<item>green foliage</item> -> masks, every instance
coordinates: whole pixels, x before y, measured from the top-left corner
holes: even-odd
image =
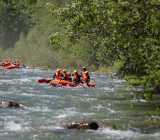
[[[27,35],[21,34],[19,41],[16,42],[15,46],[12,50],[10,49],[6,51],[7,52],[2,55],[7,56],[14,58],[18,58],[22,61],[27,65],[35,66],[48,67],[56,67],[56,65],[53,65],[57,63],[53,49],[50,47],[49,42],[49,37],[51,33],[55,32],[58,28],[56,21],[53,23],[54,17],[52,17],[45,5],[46,2],[42,1],[38,1],[38,3],[34,6],[36,9],[32,15],[34,22],[35,20],[35,25],[30,31]]]
[[[125,75],[125,79],[129,82],[129,84],[136,86],[145,85],[146,81],[145,77],[140,77],[133,75],[127,75],[126,77]]]
[[[62,36],[57,32],[53,34],[50,36],[50,43],[54,48],[55,49],[60,49],[62,46],[61,42],[62,44]]]
[[[123,59],[120,59],[116,60],[112,66],[112,72],[117,73],[118,73],[123,66],[124,66],[124,62]]]
[[[113,64],[118,60],[124,63],[120,66],[120,70],[123,75],[132,75],[137,78],[132,78],[131,84],[138,84],[142,85],[147,89],[153,88],[159,86],[160,86],[159,79],[157,73],[160,67],[160,37],[160,15],[159,8],[160,2],[153,0],[140,0],[142,1],[134,0],[120,0],[116,1],[110,0],[72,0],[71,3],[66,6],[55,11],[55,8],[54,10],[57,16],[64,25],[66,29],[67,35],[73,42],[85,37],[89,44],[90,53],[88,54],[92,63],[98,66],[109,66]]]
[[[152,92],[154,92],[158,94],[160,93],[160,70],[154,70],[150,72],[150,74],[146,77],[145,86],[144,84],[145,89],[149,89],[147,88],[152,89]]]
[[[0,46],[5,48],[12,47],[13,47],[16,42],[17,40],[18,42],[21,33],[27,33],[30,28],[32,25],[30,9],[29,10],[30,5],[27,4],[25,0],[0,0],[0,37],[1,35],[0,42]],[[29,3],[29,4],[33,4],[34,3]],[[31,2],[31,0],[29,1]]]
[[[56,1],[48,0],[47,2],[45,1],[41,1],[41,0],[36,3],[38,4],[34,5],[35,9],[31,15],[32,19],[35,24],[30,30],[27,34],[28,35],[21,33],[21,34],[18,41],[16,43],[14,48],[0,51],[0,54],[1,58],[7,57],[13,58],[17,58],[19,59],[27,65],[45,67],[45,66],[54,68],[58,67],[62,67],[65,65],[69,66],[72,64],[83,64],[87,65],[88,60],[90,60],[87,55],[89,50],[88,47],[87,49],[88,44],[84,39],[80,41],[76,44],[71,44],[68,39],[68,38],[65,37],[65,34],[60,34],[59,31],[63,31],[64,30],[60,23],[57,20],[50,12],[50,11],[53,7],[51,6],[55,6]],[[81,46],[85,47],[82,51]],[[58,1],[58,5],[60,4]]]

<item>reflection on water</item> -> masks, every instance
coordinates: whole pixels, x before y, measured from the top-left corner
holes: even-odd
[[[1,100],[15,100],[27,106],[23,109],[0,109],[0,139],[5,140],[71,140],[141,140],[159,140],[160,135],[159,131],[159,126],[150,125],[146,124],[152,120],[160,120],[158,115],[150,116],[147,112],[151,111],[159,105],[159,98],[152,101],[147,101],[141,98],[137,99],[134,95],[135,93],[132,91],[124,80],[116,79],[112,79],[111,76],[102,74],[98,75],[92,73],[92,76],[97,83],[97,89],[73,88],[55,88],[48,85],[41,85],[37,83],[37,79],[51,77],[53,71],[48,71],[36,69],[21,69],[23,70],[0,71],[0,96]],[[67,123],[74,121],[78,121],[81,120],[95,120],[99,122],[101,127],[98,131],[70,130],[66,130],[63,126]]]

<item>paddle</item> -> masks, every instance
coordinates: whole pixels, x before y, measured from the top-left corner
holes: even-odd
[[[38,83],[50,83],[51,80],[47,79],[40,79],[39,78]]]

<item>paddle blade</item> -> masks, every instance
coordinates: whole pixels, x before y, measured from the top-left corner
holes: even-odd
[[[51,80],[45,79],[40,79],[39,78],[38,83],[50,83]]]

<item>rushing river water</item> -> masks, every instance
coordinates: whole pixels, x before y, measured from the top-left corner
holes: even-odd
[[[109,75],[105,75],[101,74],[97,75],[93,73],[91,77],[96,80],[97,86],[95,89],[83,88],[57,88],[42,84],[38,84],[37,80],[41,78],[47,78],[52,77],[53,72],[49,70],[29,69],[23,69],[19,70],[9,70],[11,71],[0,70],[0,96],[1,100],[13,100],[27,105],[24,109],[0,109],[0,140],[160,140],[160,132],[158,127],[147,125],[148,121],[155,119],[160,121],[160,117],[155,115],[149,115],[149,112],[155,109],[159,105],[160,101],[158,97],[152,101],[146,101],[140,98],[136,98],[135,93],[132,91],[124,80],[115,79]],[[68,130],[63,127],[66,124],[75,121],[79,121],[82,120],[96,120],[101,126],[98,131]]]

